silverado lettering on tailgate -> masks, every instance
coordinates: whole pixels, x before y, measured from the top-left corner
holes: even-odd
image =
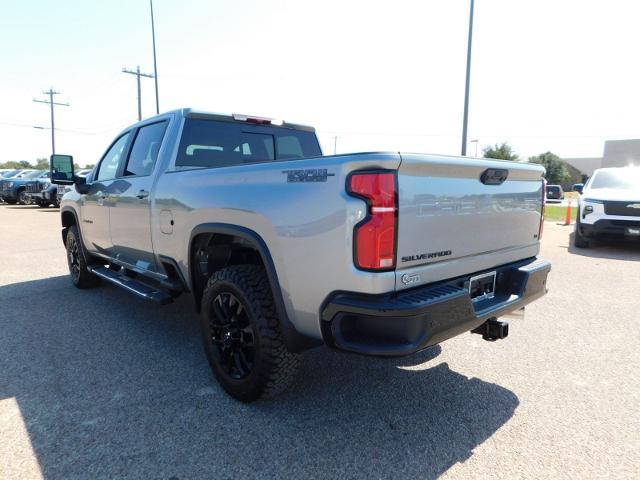
[[[402,262],[410,262],[414,261],[431,259],[440,257],[451,256],[453,251],[447,250],[445,251],[433,252],[429,253],[425,253],[407,256],[403,256],[401,259]]]

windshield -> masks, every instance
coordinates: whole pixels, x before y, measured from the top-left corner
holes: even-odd
[[[640,168],[636,169],[605,170],[596,173],[589,187],[591,189],[612,189],[635,190],[640,190]]]
[[[20,170],[14,170],[6,172],[4,174],[0,175],[1,178],[12,178],[20,172]]]
[[[22,178],[31,179],[40,177],[43,173],[42,171],[33,171],[35,172],[30,172],[24,175]]]

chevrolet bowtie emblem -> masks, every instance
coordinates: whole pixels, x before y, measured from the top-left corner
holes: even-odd
[[[635,203],[637,204],[631,204],[627,205],[627,208],[638,209],[640,209],[640,203]]]

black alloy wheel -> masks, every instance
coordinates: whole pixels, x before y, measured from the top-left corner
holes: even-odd
[[[241,402],[250,402],[263,398],[273,397],[283,391],[294,380],[301,363],[300,354],[289,351],[286,346],[278,313],[265,269],[257,265],[246,264],[230,266],[215,272],[209,279],[202,294],[200,314],[202,339],[205,353],[215,377],[226,392]]]
[[[77,284],[80,274],[80,256],[79,247],[76,238],[72,235],[67,236],[67,257],[69,269],[73,282]]]
[[[18,194],[18,203],[21,205],[28,205],[32,202],[29,195],[25,190],[21,190]]]
[[[254,366],[257,346],[256,335],[252,326],[246,309],[238,298],[232,292],[222,291],[212,301],[209,318],[210,339],[212,343],[214,356],[221,369],[231,380],[242,380],[250,375]]]

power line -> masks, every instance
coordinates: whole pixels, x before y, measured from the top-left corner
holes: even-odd
[[[142,120],[141,99],[141,86],[140,77],[154,78],[153,74],[140,73],[140,66],[137,66],[135,71],[129,70],[123,67],[122,72],[125,73],[135,75],[137,80],[137,95],[138,117],[138,121]]]
[[[63,103],[55,102],[53,98],[55,94],[56,95],[60,94],[60,92],[54,91],[51,87],[48,91],[45,91],[42,93],[49,96],[49,100],[41,100],[34,98],[33,101],[39,103],[50,104],[51,120],[51,130],[52,150],[52,154],[55,154],[55,133],[54,110],[54,105],[63,106],[69,106],[69,103]]]

